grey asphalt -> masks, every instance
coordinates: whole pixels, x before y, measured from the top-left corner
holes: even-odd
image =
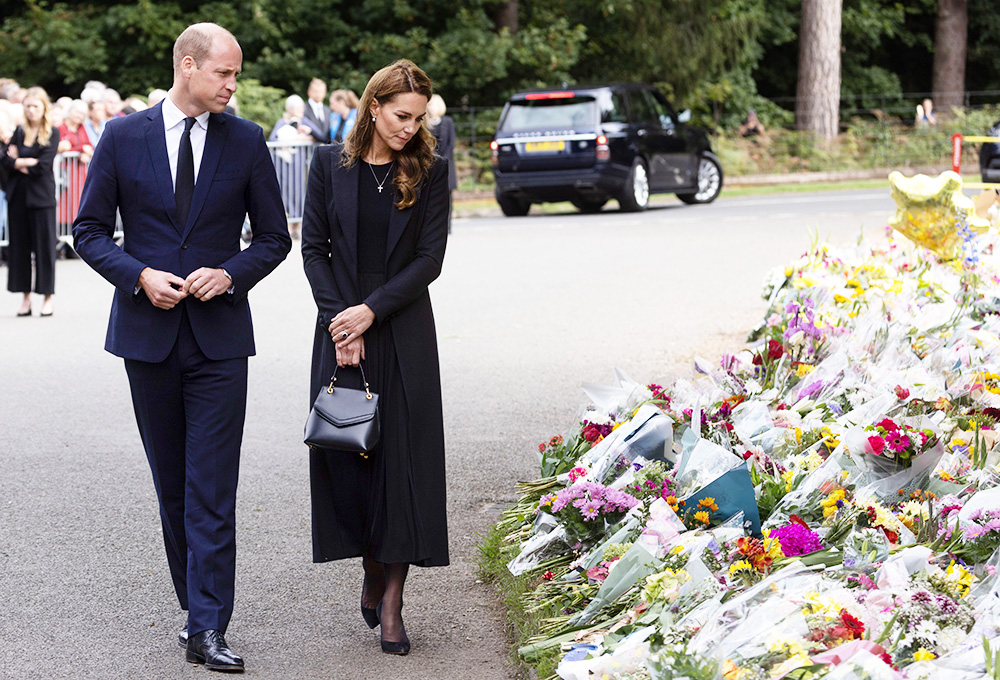
[[[358,613],[361,569],[357,561],[311,564],[307,458],[300,434],[308,406],[308,372],[314,311],[297,246],[284,264],[251,293],[259,355],[250,361],[250,390],[239,494],[237,604],[227,639],[247,659],[247,678],[511,678],[500,612],[486,587],[475,583],[476,543],[503,505],[516,499],[515,481],[536,477],[536,443],[566,430],[586,404],[581,381],[608,382],[616,366],[642,381],[666,382],[689,374],[694,356],[712,359],[738,348],[765,308],[759,294],[764,276],[808,249],[812,230],[839,243],[882,229],[894,206],[885,190],[732,199],[695,207],[673,203],[638,214],[557,215],[456,219],[443,274],[432,288],[440,341],[448,454],[451,567],[410,572],[404,614],[414,651],[406,658],[384,656]],[[102,351],[112,288],[78,259],[58,262],[55,317],[29,319],[14,319],[18,296],[0,292],[0,678],[202,678],[212,673],[185,663],[174,637],[184,621],[170,587],[152,484],[133,418],[122,361]]]

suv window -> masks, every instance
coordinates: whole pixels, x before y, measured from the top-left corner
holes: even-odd
[[[517,100],[511,101],[501,129],[506,132],[544,129],[570,128],[593,125],[598,117],[597,104],[594,97]]]
[[[628,123],[627,111],[623,95],[619,92],[610,90],[601,90],[596,94],[597,100],[601,113],[601,123]]]
[[[629,100],[633,121],[637,123],[659,124],[659,119],[654,109],[646,91],[640,90],[634,90],[629,93]]]
[[[649,99],[659,121],[661,126],[665,130],[672,130],[676,127],[673,112],[668,104],[653,92],[645,91],[644,93]]]

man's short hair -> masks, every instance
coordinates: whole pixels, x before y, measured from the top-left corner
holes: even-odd
[[[191,56],[200,69],[202,62],[209,56],[215,38],[222,34],[237,42],[235,38],[229,31],[215,23],[204,22],[188,26],[180,35],[175,42],[173,49],[173,68],[175,73],[180,72],[181,62],[185,56]]]

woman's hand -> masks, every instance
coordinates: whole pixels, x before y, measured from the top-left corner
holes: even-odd
[[[24,174],[28,174],[30,168],[38,164],[38,158],[17,158],[15,161],[15,170],[19,171]]]
[[[345,309],[334,317],[329,327],[329,331],[339,350],[341,345],[345,345],[360,337],[373,324],[375,317],[374,313],[365,303]]]
[[[17,146],[13,144],[10,144],[7,149],[7,156],[12,159],[16,160],[19,158],[19,154]]]
[[[336,345],[336,358],[338,367],[353,366],[357,366],[361,360],[365,358],[364,339],[362,335],[342,345]]]

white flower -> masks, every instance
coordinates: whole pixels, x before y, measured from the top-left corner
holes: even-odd
[[[933,643],[937,641],[938,627],[934,622],[927,620],[923,620],[914,628],[914,634],[918,637],[929,641]]]
[[[966,638],[967,633],[960,628],[953,626],[949,626],[939,631],[937,640],[939,648],[943,652],[950,651],[958,646]]]
[[[760,393],[763,389],[761,384],[757,380],[751,379],[745,382],[745,388],[747,395],[754,395]]]
[[[585,420],[592,424],[598,425],[613,424],[613,420],[606,414],[593,410],[587,410],[584,414],[582,420]]]

